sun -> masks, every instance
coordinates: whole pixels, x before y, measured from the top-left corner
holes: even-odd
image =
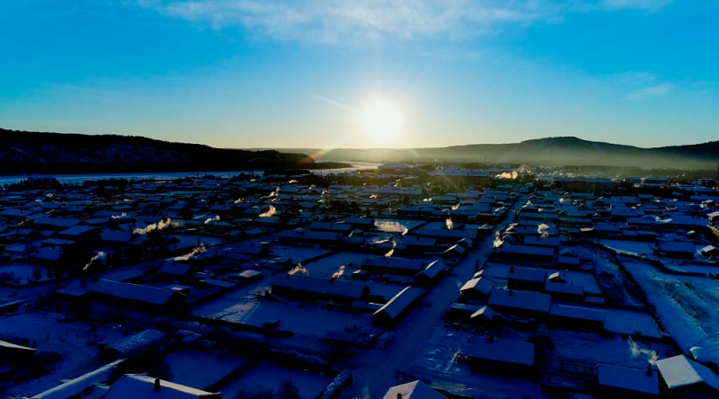
[[[366,134],[376,139],[382,139],[396,136],[401,128],[402,122],[402,115],[400,109],[395,105],[386,101],[376,101],[368,106],[361,114],[360,121]]]

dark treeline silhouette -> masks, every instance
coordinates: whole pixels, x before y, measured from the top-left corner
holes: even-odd
[[[216,148],[198,144],[176,143],[134,136],[66,134],[31,132],[0,129],[0,171],[4,174],[29,173],[75,174],[80,173],[123,173],[207,171],[282,169],[311,169],[348,167],[347,163],[316,164],[312,158],[304,154],[296,153],[283,153],[273,150],[254,151]]]

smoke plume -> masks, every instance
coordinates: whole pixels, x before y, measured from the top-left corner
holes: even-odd
[[[157,223],[151,224],[142,229],[139,228],[132,231],[135,234],[144,235],[149,233],[152,231],[156,230],[160,231],[172,225],[171,218],[164,219],[166,220],[161,220]]]

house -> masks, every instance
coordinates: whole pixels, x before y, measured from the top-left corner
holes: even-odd
[[[445,399],[447,398],[431,388],[418,379],[417,381],[399,385],[389,388],[383,399]]]
[[[353,229],[352,225],[343,223],[314,222],[312,222],[309,227],[309,230],[314,231],[328,232],[337,233],[341,234],[345,236],[350,234],[351,230]]]
[[[482,337],[473,337],[472,341],[468,349],[464,353],[467,359],[467,363],[473,370],[484,373],[499,374],[510,376],[520,376],[526,378],[535,374],[535,347],[533,343]]]
[[[719,254],[719,248],[718,248],[714,246],[710,245],[705,247],[700,251],[702,255],[708,258],[713,257],[717,257]]]
[[[344,220],[343,222],[350,225],[354,229],[363,229],[361,230],[371,229],[375,228],[375,219],[365,218],[352,217]]]
[[[547,276],[547,271],[540,269],[533,269],[511,265],[507,277],[508,282],[507,287],[512,289],[536,291],[541,291],[544,287]]]
[[[15,344],[7,341],[0,340],[0,367],[4,364],[6,360],[10,363],[23,362],[27,360],[32,357],[36,353],[36,349],[33,348]]]
[[[186,263],[182,263],[171,261],[165,261],[161,267],[158,272],[161,276],[172,279],[182,279],[190,275],[196,269],[191,265]]]
[[[377,325],[390,326],[396,323],[399,318],[409,310],[409,309],[425,292],[424,290],[417,287],[408,286],[401,291],[389,301],[373,314],[373,322]]]
[[[660,373],[665,386],[670,392],[672,398],[692,399],[705,398],[719,398],[719,380],[715,374],[708,368],[690,359],[683,355],[679,355],[670,358],[658,360],[656,365]]]
[[[91,235],[97,230],[91,226],[82,225],[78,225],[61,231],[58,233],[58,237],[63,239],[74,240],[76,241]]]
[[[370,288],[366,284],[355,282],[349,282],[341,279],[333,280],[302,276],[277,275],[273,277],[271,284],[273,294],[277,294],[305,301],[321,301],[349,305],[356,300],[365,300],[369,297]]]
[[[184,301],[185,297],[183,295],[171,290],[136,284],[126,283],[103,279],[89,286],[89,291],[94,295],[106,299],[111,302],[132,302],[146,310],[147,306],[154,307],[168,307],[181,305]]]
[[[558,326],[578,328],[585,328],[603,330],[606,317],[604,310],[582,307],[557,304],[552,304],[549,313],[546,318],[547,322]]]
[[[554,260],[554,250],[551,248],[527,246],[523,245],[512,245],[504,244],[498,251],[499,255],[506,258],[527,261],[531,261],[546,262]]]
[[[105,245],[123,246],[132,240],[133,234],[132,232],[120,230],[103,230],[100,235],[101,236],[101,240]]]
[[[460,289],[461,300],[466,302],[468,300],[486,300],[494,287],[494,283],[488,279],[480,277],[472,279],[466,282]]]
[[[634,399],[650,399],[659,397],[659,382],[658,373],[650,370],[633,369],[619,366],[604,364],[599,364],[597,368],[598,386],[598,392],[601,397],[610,398],[630,397]]]
[[[80,397],[87,389],[116,379],[123,374],[118,366],[125,360],[117,360],[115,361],[74,379],[70,380],[32,397],[34,399],[64,399]]]
[[[583,301],[585,293],[584,287],[577,285],[547,281],[544,286],[543,291],[551,296],[553,300],[572,301],[579,302]]]
[[[116,359],[125,359],[135,357],[141,355],[161,346],[167,341],[167,334],[150,328],[139,333],[122,339],[108,346],[103,349],[103,356],[110,357]]]
[[[434,260],[423,270],[415,276],[415,283],[419,285],[428,285],[439,280],[443,277],[446,266],[441,260]]]
[[[374,274],[383,275],[387,274],[405,276],[415,276],[426,268],[426,264],[424,261],[391,257],[377,256],[364,259],[361,264],[362,269]]]
[[[141,283],[143,279],[144,275],[142,271],[137,269],[131,269],[127,270],[122,270],[103,276],[105,279],[120,282]]]
[[[212,393],[163,380],[145,375],[135,374],[125,374],[113,384],[102,399],[197,399],[212,398],[221,399],[221,393]]]
[[[541,317],[549,313],[550,309],[551,298],[549,295],[531,291],[523,291],[508,289],[500,289],[494,288],[489,295],[488,305],[492,308],[504,314],[512,314],[524,317]]]
[[[469,319],[470,325],[477,326],[487,328],[493,324],[494,317],[496,316],[496,312],[487,306],[484,306],[478,310],[470,315]]]
[[[696,252],[696,248],[694,244],[690,242],[684,241],[678,241],[659,240],[657,243],[658,250],[666,256],[671,258],[684,259],[693,259]]]
[[[45,230],[62,231],[70,228],[80,224],[80,220],[71,218],[54,218],[44,217],[33,220],[32,226]]]

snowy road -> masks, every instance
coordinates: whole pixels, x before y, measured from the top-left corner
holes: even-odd
[[[447,276],[429,292],[422,302],[424,306],[417,306],[392,330],[396,337],[395,341],[384,350],[372,349],[360,352],[348,362],[347,367],[353,370],[353,383],[341,393],[340,399],[370,398],[374,399],[383,397],[388,388],[398,383],[398,372],[408,373],[412,364],[431,337],[434,329],[444,323],[444,316],[449,307],[459,298],[459,288],[474,275],[477,264],[482,265],[492,252],[492,243],[498,230],[513,219],[515,212],[510,211],[491,233],[478,241],[474,249],[454,268],[451,276]],[[518,200],[513,209],[517,210],[527,201],[524,195]]]

